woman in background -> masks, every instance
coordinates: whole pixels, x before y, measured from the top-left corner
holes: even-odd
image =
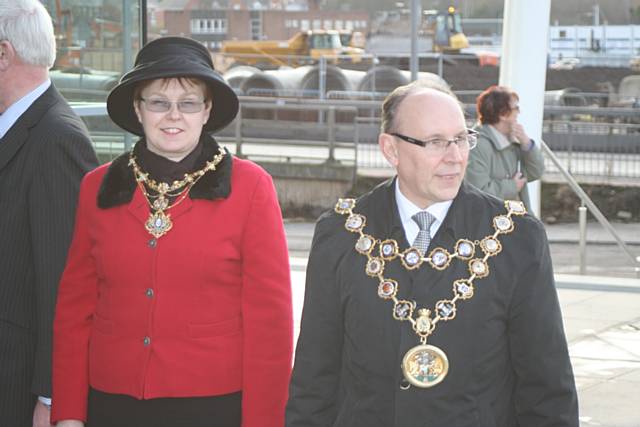
[[[465,178],[467,182],[488,193],[502,199],[521,200],[531,213],[531,208],[526,183],[540,179],[544,171],[544,160],[541,152],[533,140],[528,137],[522,125],[518,122],[519,108],[519,96],[509,88],[500,86],[491,86],[479,95],[477,102],[477,114],[480,125],[475,129],[479,132],[477,146],[470,152],[468,165]]]

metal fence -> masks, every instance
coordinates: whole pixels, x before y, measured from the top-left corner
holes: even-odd
[[[561,163],[574,177],[580,183],[620,185],[625,186],[640,186],[640,125],[634,124],[606,123],[586,123],[566,121],[545,121],[543,125],[543,139],[554,152]],[[358,166],[365,173],[392,173],[391,169],[377,147],[377,129],[380,123],[379,118],[360,118],[356,122],[355,138],[358,154]],[[565,182],[556,165],[545,157],[545,172],[543,182]]]
[[[588,123],[564,121],[545,121],[543,125],[543,139],[560,160],[569,173],[573,175],[578,182],[603,184],[640,185],[640,125],[636,124],[610,123]],[[544,179],[548,181],[560,182],[564,181],[556,167],[546,159],[546,171]]]
[[[339,161],[354,165],[361,174],[386,175],[393,172],[379,151],[377,144],[380,122],[378,113],[380,100],[314,100],[294,98],[241,97],[242,110],[234,122],[216,137],[233,152],[258,160],[268,158],[286,162],[306,162]],[[543,127],[543,139],[554,152],[565,168],[581,183],[610,184],[629,186],[640,186],[640,123],[618,123],[637,120],[637,110],[554,107],[546,109]],[[76,106],[79,113],[92,121],[90,127],[96,148],[102,161],[109,161],[124,150],[128,143],[124,133],[109,129],[104,104]],[[543,181],[558,182],[563,180],[554,164],[548,162]],[[467,105],[469,126],[473,125],[473,105]],[[601,122],[579,121],[575,118],[586,120],[602,120]]]

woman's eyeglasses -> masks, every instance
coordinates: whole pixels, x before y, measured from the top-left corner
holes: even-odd
[[[478,131],[467,129],[465,134],[460,135],[450,140],[442,138],[435,138],[427,140],[421,140],[397,133],[389,133],[392,135],[412,144],[424,147],[429,152],[433,154],[444,154],[449,146],[449,145],[454,144],[462,151],[467,151],[474,148],[477,144]]]
[[[182,113],[191,114],[200,112],[204,109],[205,101],[186,100],[173,102],[165,99],[155,98],[141,98],[139,99],[145,104],[146,110],[153,112],[164,113],[170,111],[173,104],[177,104],[177,109]]]

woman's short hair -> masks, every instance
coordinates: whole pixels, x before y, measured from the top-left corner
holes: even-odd
[[[483,124],[493,125],[499,122],[501,116],[511,113],[511,101],[519,99],[518,95],[508,87],[493,85],[488,88],[479,95],[476,103],[478,120]]]
[[[54,65],[56,54],[56,45],[52,21],[49,14],[41,2],[37,0],[0,0],[0,39],[10,42],[20,59],[27,64],[49,68]]]
[[[210,101],[213,97],[212,88],[200,79],[192,77],[174,77],[172,78],[162,78],[163,88],[166,88],[172,80],[177,80],[178,84],[184,89],[186,89],[190,86],[200,87],[203,91],[205,101]],[[137,84],[133,93],[134,97],[133,101],[139,101],[141,98],[141,94],[144,89],[152,84],[156,80],[146,80]]]

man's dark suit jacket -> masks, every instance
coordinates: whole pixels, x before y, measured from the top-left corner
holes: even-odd
[[[64,267],[67,251],[71,240],[80,181],[84,174],[97,166],[97,160],[85,126],[54,87],[50,86],[29,108],[0,140],[0,425],[14,427],[31,426],[36,395],[51,396],[51,374],[52,326],[58,281]]]
[[[401,362],[405,352],[420,343],[410,324],[392,319],[393,302],[377,297],[378,279],[365,275],[365,257],[353,249],[358,235],[344,230],[345,216],[329,212],[317,223],[308,265],[304,307],[286,416],[286,427],[578,427],[577,398],[554,281],[546,236],[542,224],[532,216],[515,217],[515,231],[500,238],[503,251],[488,260],[490,276],[475,280],[474,298],[458,302],[456,318],[438,324],[428,343],[439,347],[447,354],[450,364],[448,375],[443,382],[428,389],[415,388],[401,389]],[[491,225],[494,215],[507,212],[503,202],[464,183],[429,248],[442,247],[453,253],[457,239],[479,240],[495,231]],[[453,280],[469,277],[467,262],[455,259],[445,271],[437,271],[425,265],[418,270],[407,271],[397,259],[386,263],[385,276],[399,282],[398,299],[415,300],[418,306],[432,309],[438,300],[453,298]],[[368,217],[364,231],[378,239],[395,238],[403,251],[408,246],[395,201],[394,181],[390,180],[359,199],[355,211]],[[476,256],[484,255],[478,247]]]

